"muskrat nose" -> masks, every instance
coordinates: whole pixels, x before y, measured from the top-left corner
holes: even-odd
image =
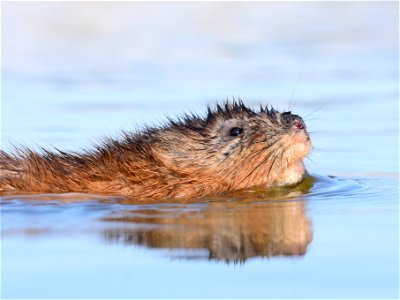
[[[292,114],[291,112],[285,112],[281,114],[281,120],[283,124],[284,124],[286,128],[291,128],[299,130],[302,130],[306,128],[305,124],[303,120],[300,116]]]
[[[296,129],[301,130],[305,128],[305,125],[303,120],[299,118],[295,118],[293,121],[293,128]]]

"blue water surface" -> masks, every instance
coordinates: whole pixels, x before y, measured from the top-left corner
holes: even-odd
[[[399,165],[398,2],[86,2],[2,2],[1,150],[12,151],[14,145],[78,151],[89,148],[103,136],[118,136],[120,130],[132,130],[165,122],[165,116],[174,116],[190,111],[205,114],[207,104],[239,97],[252,108],[268,103],[281,110],[290,110],[304,117],[314,145],[313,151],[305,162],[310,175],[300,186],[275,190],[251,190],[227,196],[180,201],[140,202],[122,197],[76,194],[3,195],[1,201],[1,298],[59,299],[66,298],[399,298]]]

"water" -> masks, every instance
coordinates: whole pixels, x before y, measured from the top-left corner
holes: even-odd
[[[53,2],[21,3],[2,3],[2,87],[1,148],[9,151],[14,143],[36,148],[42,146],[73,150],[85,149],[104,135],[117,135],[119,129],[130,129],[160,122],[169,116],[191,110],[201,113],[207,104],[230,97],[241,97],[250,106],[268,102],[281,109],[290,109],[304,117],[311,132],[315,149],[306,162],[310,176],[298,187],[272,190],[250,190],[219,197],[181,201],[139,202],[132,199],[79,194],[3,196],[1,202],[1,298],[399,298],[399,200],[398,53],[398,4],[394,2],[323,2],[207,3],[59,3]]]

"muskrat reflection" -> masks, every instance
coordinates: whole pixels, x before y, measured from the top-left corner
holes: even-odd
[[[208,259],[223,260],[229,262],[243,262],[247,259],[254,257],[293,256],[304,255],[312,238],[310,223],[304,212],[304,202],[298,201],[279,201],[264,203],[208,203],[203,206],[195,205],[177,205],[173,207],[169,206],[163,209],[159,207],[125,212],[123,215],[109,217],[103,220],[110,222],[123,222],[124,224],[105,230],[105,237],[107,241],[128,244],[142,245],[148,247],[157,248],[203,250],[208,250]],[[184,258],[192,258],[189,254]]]

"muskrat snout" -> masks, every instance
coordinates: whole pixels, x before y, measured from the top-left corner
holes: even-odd
[[[292,114],[289,110],[289,112],[285,112],[281,114],[281,123],[287,128],[291,128],[297,130],[305,130],[306,128],[306,126],[303,120],[300,116]]]
[[[291,157],[303,158],[308,154],[311,149],[311,140],[308,132],[307,131],[305,123],[301,117],[297,115],[293,114],[289,111],[290,112],[283,112],[280,116],[280,120],[282,125],[287,131],[289,135],[286,141],[287,143],[287,147],[293,150]]]
[[[298,119],[296,118],[293,122],[293,128],[296,129],[301,130],[305,129],[305,125],[302,119]]]

